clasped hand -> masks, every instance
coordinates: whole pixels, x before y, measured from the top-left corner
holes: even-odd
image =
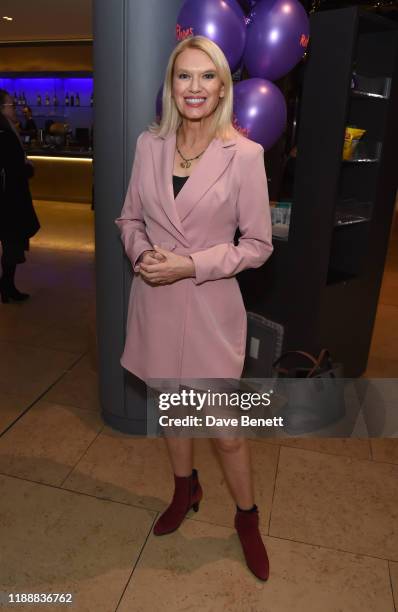
[[[169,284],[181,279],[195,277],[195,268],[193,260],[188,256],[179,255],[154,245],[154,251],[145,251],[137,266],[137,270],[145,281],[152,285],[160,285]]]

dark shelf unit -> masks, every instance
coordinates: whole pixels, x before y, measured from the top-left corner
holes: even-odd
[[[38,129],[46,129],[47,120],[69,124],[73,132],[78,128],[91,129],[93,124],[93,117],[94,109],[91,101],[94,90],[93,83],[93,73],[85,71],[32,71],[8,72],[0,72],[0,86],[8,90],[12,97],[16,95],[18,99],[17,110],[18,119],[22,122],[22,108],[27,105],[32,109],[34,119]],[[65,104],[65,95],[69,93],[69,99],[74,98],[74,104]],[[80,104],[75,104],[77,92],[80,98]],[[20,104],[21,96],[25,100],[25,104]],[[46,93],[49,97],[49,104],[46,104]],[[37,104],[39,94],[41,98],[41,104]],[[58,103],[54,105],[54,96],[56,96]]]
[[[83,111],[85,114],[89,108],[93,113],[93,107],[90,105],[70,106],[62,105],[61,104],[56,106],[50,105],[49,106],[43,105],[34,105],[30,104],[29,106],[33,111],[33,115],[35,119],[51,119],[53,118],[66,119],[71,117],[72,112],[74,117],[80,115],[74,111]],[[24,108],[21,106],[17,106],[17,112]]]
[[[263,268],[242,273],[239,280],[247,309],[282,324],[285,330],[283,350],[300,349],[315,353],[327,346],[335,360],[343,362],[345,377],[359,377],[366,368],[390,233],[397,185],[396,150],[398,139],[397,105],[398,101],[398,30],[394,22],[355,7],[319,12],[311,15],[311,47],[304,78],[297,145],[298,149],[293,201],[288,240],[274,239],[274,254]],[[342,160],[345,128],[353,125],[367,130],[350,161]]]

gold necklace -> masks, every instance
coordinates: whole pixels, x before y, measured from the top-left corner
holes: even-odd
[[[176,144],[177,152],[184,161],[180,163],[180,166],[183,168],[188,168],[191,166],[191,162],[199,158],[205,152],[207,148],[198,155],[195,157],[190,159],[186,159],[182,154],[178,146],[176,142]]]

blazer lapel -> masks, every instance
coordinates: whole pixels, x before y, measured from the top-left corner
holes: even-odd
[[[174,162],[176,135],[172,134],[165,138],[159,138],[152,142],[152,153],[153,159],[155,180],[158,192],[159,201],[171,223],[184,239],[184,232],[175,204],[172,179]]]
[[[222,174],[236,152],[236,140],[223,141],[217,138],[212,141],[197,165],[194,169],[191,176],[181,189],[176,198],[174,196],[172,179],[174,167],[174,161],[176,141],[176,134],[154,140],[151,147],[154,167],[154,174],[160,203],[170,221],[188,247],[184,234],[182,222],[195,205]]]
[[[175,204],[178,215],[181,222],[185,219],[197,203],[212,186],[222,174],[230,162],[236,152],[235,141],[223,141],[219,139],[214,139],[209,146],[193,171],[190,177],[178,194],[175,200]]]

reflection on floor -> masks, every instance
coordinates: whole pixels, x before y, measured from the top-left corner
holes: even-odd
[[[27,304],[0,305],[0,541],[0,592],[73,593],[76,612],[177,611],[329,612],[392,612],[398,601],[398,557],[397,508],[398,440],[332,439],[290,439],[267,442],[251,441],[257,503],[260,509],[262,531],[272,560],[270,582],[261,584],[246,569],[233,524],[234,507],[210,443],[204,440],[195,441],[195,464],[203,481],[204,497],[199,513],[191,513],[177,532],[159,539],[151,534],[152,525],[172,495],[172,478],[163,439],[137,439],[105,427],[99,411],[95,365],[92,210],[85,206],[39,203],[37,207],[43,229],[33,241],[27,263],[18,270],[18,285],[33,294]],[[391,242],[367,374],[398,377],[398,238],[396,231]],[[34,610],[49,610],[49,606],[37,605]]]

